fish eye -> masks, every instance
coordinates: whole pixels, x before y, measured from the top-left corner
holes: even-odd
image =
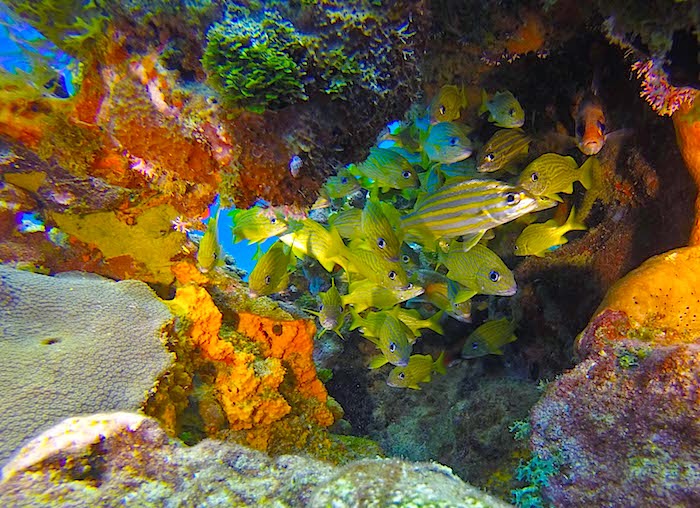
[[[446,112],[446,107],[444,105],[440,105],[439,109],[439,113],[442,115],[444,115]]]
[[[270,220],[271,225],[272,224],[276,224],[277,220],[277,218],[276,217],[272,217]]]
[[[491,152],[491,153],[486,154],[484,158],[487,162],[492,162],[495,158],[495,154]]]
[[[343,184],[347,184],[348,182],[348,178],[346,177],[342,177],[341,179],[341,183]]]
[[[517,194],[513,193],[510,193],[506,194],[506,200],[507,204],[517,204],[520,200]]]
[[[477,350],[479,345],[478,342],[473,342],[472,344],[472,348],[473,350]]]
[[[411,176],[411,172],[407,170],[406,170],[402,172],[402,177],[406,179],[410,178]]]
[[[394,272],[393,270],[388,273],[388,277],[392,280],[395,280],[396,276],[397,275],[395,271]]]
[[[583,124],[579,124],[576,128],[576,132],[579,137],[583,137],[583,136],[585,132],[585,128]]]
[[[407,263],[410,261],[410,257],[407,255],[403,255],[401,259],[402,259],[402,262]]]
[[[413,284],[409,282],[407,286],[408,291],[409,290],[413,288]]]
[[[605,134],[606,132],[606,127],[605,123],[604,123],[599,120],[597,123],[598,129],[600,130],[601,134]]]
[[[454,146],[457,144],[458,140],[458,138],[456,137],[452,137],[450,138],[449,138],[448,142],[450,146]]]
[[[377,244],[380,249],[384,249],[386,245],[386,244],[385,240],[381,237],[380,236],[377,240]]]
[[[531,180],[534,182],[538,181],[539,178],[538,173],[535,172],[531,174]]]
[[[323,303],[322,305],[321,303],[319,306],[319,311],[322,311],[324,307]]]
[[[494,270],[493,270],[489,272],[489,279],[493,282],[497,282],[500,278],[500,273]]]
[[[393,341],[389,343],[389,348],[390,352],[394,352],[395,351],[397,346],[396,345]]]
[[[266,285],[269,285],[271,283],[271,279],[270,275],[267,275],[264,280]]]
[[[340,306],[338,308],[339,313],[342,313],[343,312],[343,308],[344,307]]]
[[[398,378],[403,380],[405,378],[405,374],[404,372],[400,372],[398,376]]]
[[[517,250],[519,249],[518,245],[514,245],[514,250],[518,251]]]
[[[514,108],[510,108],[508,112],[508,115],[512,117],[515,116],[515,110]]]

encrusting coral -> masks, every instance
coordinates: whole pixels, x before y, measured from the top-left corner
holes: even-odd
[[[385,505],[481,508],[505,508],[509,505],[463,482],[446,467],[431,463],[410,463],[394,459],[377,459],[355,461],[340,467],[306,457],[285,455],[275,458],[237,444],[210,440],[188,447],[170,439],[153,419],[126,413],[92,415],[65,420],[33,442],[14,459],[0,487],[0,496],[7,505],[45,507],[57,505],[84,506],[133,504],[139,506],[170,504],[181,506],[203,506],[213,504],[231,506],[306,506],[313,508],[332,506],[364,506],[380,502]]]
[[[168,309],[145,283],[133,280],[116,282],[91,274],[70,273],[52,277],[17,270],[0,265],[0,422],[3,429],[0,445],[0,460],[4,460],[27,439],[65,418],[76,414],[106,411],[135,411],[141,407],[163,373],[172,366],[174,358],[165,346],[161,329],[173,319]]]

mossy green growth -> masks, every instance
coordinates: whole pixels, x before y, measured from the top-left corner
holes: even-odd
[[[78,125],[63,117],[57,116],[52,119],[46,129],[46,134],[41,140],[37,149],[37,155],[46,161],[53,158],[65,169],[77,176],[86,176],[97,156],[104,146],[104,141],[100,133]]]
[[[207,34],[208,41],[202,60],[202,64],[213,86],[221,93],[223,101],[229,106],[242,107],[255,112],[261,112],[267,109],[278,109],[308,99],[303,80],[307,73],[307,53],[302,35],[297,32],[292,24],[286,21],[276,12],[267,10],[260,20],[250,18],[226,19],[213,25]]]
[[[8,0],[3,2],[17,15],[31,25],[45,37],[63,51],[82,60],[86,60],[93,56],[100,54],[107,40],[107,32],[106,27],[108,19],[102,8],[102,2],[98,0],[83,1],[79,0]]]
[[[647,347],[636,347],[634,348],[622,348],[616,351],[617,358],[619,366],[624,369],[627,369],[638,366],[640,361],[647,357],[651,352],[651,348]]]

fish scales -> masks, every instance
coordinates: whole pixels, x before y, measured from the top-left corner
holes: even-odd
[[[495,172],[526,156],[531,140],[531,138],[518,129],[504,129],[496,132],[484,146],[481,151],[481,155],[478,167],[478,172]]]
[[[437,233],[435,236],[457,236],[492,228],[537,208],[537,202],[530,196],[521,197],[522,189],[504,184],[498,181],[468,180],[444,187],[421,202],[415,210],[402,218],[402,225],[405,230],[414,227],[425,227]],[[513,199],[518,203],[509,203],[506,197],[511,192],[517,194]]]

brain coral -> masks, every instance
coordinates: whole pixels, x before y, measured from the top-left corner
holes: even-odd
[[[161,329],[172,317],[168,309],[143,282],[131,280],[116,282],[98,276],[74,273],[51,277],[16,270],[0,264],[0,429],[0,462],[4,462],[28,438],[66,418],[84,413],[137,410],[162,373],[171,366],[174,359],[161,341]]]

